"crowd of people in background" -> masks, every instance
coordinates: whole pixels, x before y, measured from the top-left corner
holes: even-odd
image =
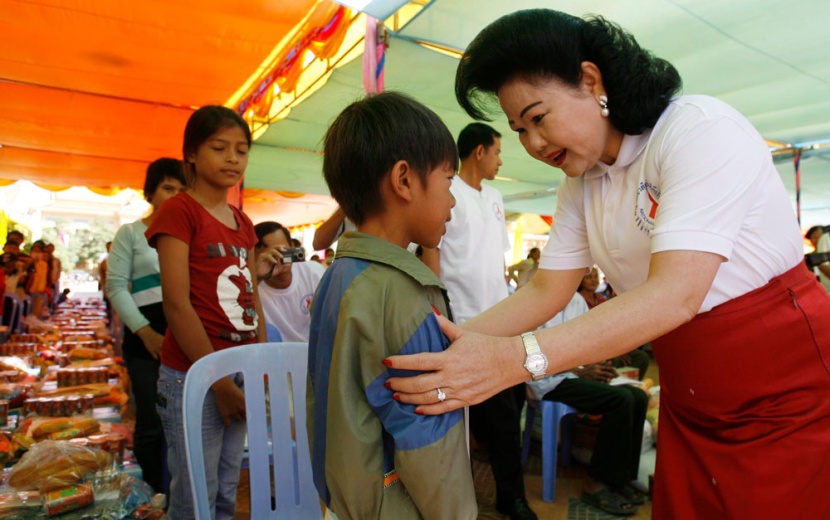
[[[60,288],[62,267],[62,262],[54,253],[54,245],[39,239],[31,243],[28,253],[22,249],[26,240],[24,234],[17,230],[11,230],[7,234],[0,261],[0,294],[7,294],[19,298],[31,297],[32,311],[36,317],[52,309],[59,299],[67,297],[68,291]],[[0,308],[0,313],[5,311]]]

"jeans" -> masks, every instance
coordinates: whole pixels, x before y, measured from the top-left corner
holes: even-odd
[[[219,520],[231,520],[235,514],[237,489],[240,473],[247,427],[244,421],[236,421],[226,428],[218,411],[213,392],[209,391],[205,397],[202,430],[208,493],[213,518]],[[162,364],[159,370],[157,411],[161,419],[168,445],[168,463],[171,475],[168,516],[170,520],[190,520],[196,518],[186,461],[185,438],[183,419],[183,389],[186,373],[174,370]],[[238,373],[233,379],[242,388],[242,376]]]

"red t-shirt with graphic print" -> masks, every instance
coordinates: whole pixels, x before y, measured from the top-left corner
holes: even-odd
[[[257,316],[253,293],[252,274],[247,266],[248,253],[257,241],[252,222],[242,211],[231,206],[239,229],[232,229],[220,222],[188,194],[182,193],[164,202],[144,235],[152,247],[156,247],[156,238],[162,234],[170,235],[189,244],[190,301],[201,321],[216,351],[234,346],[255,342],[257,330]],[[187,371],[192,364],[180,347],[172,333],[168,327],[162,347],[161,363],[177,371]]]

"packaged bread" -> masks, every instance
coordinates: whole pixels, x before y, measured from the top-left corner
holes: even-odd
[[[79,348],[74,348],[68,352],[70,359],[75,360],[79,360],[86,359],[91,360],[108,358],[108,353],[106,350],[102,349],[83,347],[77,347]]]
[[[92,395],[96,397],[106,396],[110,393],[112,386],[107,383],[92,383],[66,387],[60,387],[48,390],[42,390],[36,394],[40,397],[69,396],[74,395]]]
[[[29,518],[36,517],[38,513],[42,510],[42,499],[40,494],[36,491],[23,491],[21,492],[6,492],[0,493],[0,518]]]
[[[98,431],[100,427],[99,423],[96,419],[89,417],[60,417],[62,418],[45,419],[36,425],[33,425],[30,431],[32,437],[36,440],[47,438],[58,440],[67,440],[76,437],[81,437]],[[67,432],[75,432],[70,434]]]
[[[39,490],[41,493],[77,484],[83,480],[87,475],[111,468],[113,464],[113,458],[110,453],[62,441],[45,440],[32,445],[29,451],[13,467],[8,479],[8,485],[15,490]]]

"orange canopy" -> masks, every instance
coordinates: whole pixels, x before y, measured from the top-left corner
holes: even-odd
[[[183,127],[194,107],[210,104],[224,104],[260,66],[279,42],[302,20],[318,0],[259,0],[255,1],[183,0],[146,0],[127,2],[104,0],[5,0],[0,25],[0,180],[26,179],[46,184],[131,187],[141,188],[147,163],[161,156],[179,157]]]

